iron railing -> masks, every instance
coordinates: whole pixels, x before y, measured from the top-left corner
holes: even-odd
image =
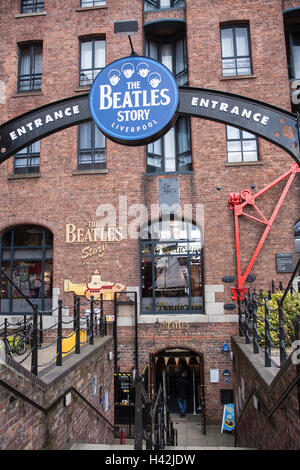
[[[289,293],[293,294],[295,292],[292,286],[294,280],[300,268],[300,258],[295,269],[282,296],[276,300],[277,304],[274,308],[270,306],[271,294],[275,293],[275,285],[272,281],[272,291],[265,292],[261,288],[258,293],[256,289],[250,290],[244,294],[243,300],[238,291],[239,336],[245,336],[245,343],[253,345],[253,354],[257,354],[262,350],[265,357],[265,366],[270,367],[273,365],[278,368],[282,367],[287,358],[287,349],[288,341],[291,342],[287,332],[288,327],[293,330],[294,326],[291,320],[287,316],[284,310],[284,301]],[[271,356],[275,349],[279,352],[279,363]],[[272,332],[276,333],[277,339],[276,344],[272,339]],[[278,287],[282,289],[282,282]]]
[[[134,446],[135,450],[142,450],[143,446],[143,440],[146,440],[146,450],[163,450],[167,446],[177,446],[177,431],[174,427],[174,425],[169,413],[163,391],[162,385],[160,385],[155,401],[151,401],[145,389],[142,378],[134,368],[133,373],[133,382],[135,389],[135,431]]]
[[[75,295],[73,306],[64,306],[61,300],[58,301],[58,306],[50,311],[40,311],[37,305],[30,302],[33,312],[32,314],[24,315],[24,319],[17,323],[11,323],[7,317],[0,325],[0,335],[4,340],[6,353],[12,355],[14,351],[12,345],[16,337],[22,337],[26,325],[31,324],[31,329],[29,343],[29,347],[25,352],[24,357],[18,363],[23,364],[30,355],[31,357],[31,365],[30,369],[33,374],[38,375],[38,369],[50,365],[62,366],[64,356],[72,352],[79,355],[82,344],[94,344],[95,337],[104,337],[107,333],[106,319],[103,310],[103,297],[96,301],[93,296],[88,300],[83,300],[79,297]],[[43,328],[43,314],[53,313],[57,310],[57,320],[54,324],[47,328]],[[49,352],[49,357],[45,363],[39,362],[39,353],[43,350],[49,348],[56,344],[56,354],[50,355],[54,353]],[[75,337],[69,350],[63,349],[63,339],[70,339],[74,336]],[[54,330],[54,341],[43,342],[43,336],[45,332],[51,335],[51,330]],[[73,319],[66,321],[63,320],[63,310],[73,311]],[[64,328],[70,331],[66,336],[62,333]],[[22,297],[27,298],[21,292]]]

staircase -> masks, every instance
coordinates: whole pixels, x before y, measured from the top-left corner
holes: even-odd
[[[180,418],[179,415],[172,415],[172,418],[174,425],[178,432],[178,446],[174,447],[165,446],[165,450],[177,451],[178,450],[250,450],[247,448],[238,448],[234,447],[234,436],[226,432],[222,433],[220,431],[221,426],[210,425],[206,427],[206,435],[203,436],[201,422],[192,415],[187,415],[183,418]],[[70,450],[111,450],[126,451],[134,450],[134,441],[131,439],[126,441],[126,445],[120,445],[120,441],[116,439],[112,445],[98,444],[74,443]]]

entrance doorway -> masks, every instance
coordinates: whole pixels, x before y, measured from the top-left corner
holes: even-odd
[[[180,412],[177,401],[176,390],[176,384],[183,371],[186,371],[189,383],[188,391],[187,410],[187,414],[194,415],[199,415],[199,419],[202,421],[203,429],[205,433],[205,398],[204,375],[204,363],[202,354],[198,354],[188,349],[176,348],[162,350],[156,354],[151,355],[150,360],[150,391],[153,398],[158,391],[160,384],[162,385],[169,413],[179,414]]]

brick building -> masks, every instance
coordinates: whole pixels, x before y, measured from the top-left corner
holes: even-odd
[[[236,247],[233,213],[228,204],[228,195],[247,189],[255,195],[287,171],[292,163],[290,156],[277,146],[253,134],[222,123],[181,115],[172,129],[156,142],[144,146],[125,147],[110,141],[89,121],[59,131],[33,143],[2,163],[0,173],[1,183],[0,254],[2,267],[45,314],[45,322],[54,323],[58,298],[70,305],[77,288],[93,282],[118,283],[127,291],[137,293],[137,334],[139,370],[147,368],[152,391],[164,378],[173,410],[175,380],[183,368],[188,368],[191,385],[189,412],[198,412],[204,395],[207,420],[212,423],[221,421],[223,390],[233,390],[233,382],[230,353],[223,348],[238,331],[238,317],[233,305],[231,288],[237,285]],[[25,1],[9,0],[0,4],[2,31],[0,57],[0,124],[34,109],[70,97],[88,94],[93,80],[106,64],[131,54],[129,34],[135,53],[160,61],[172,71],[179,86],[200,87],[240,95],[291,111],[291,91],[300,76],[300,1],[273,0],[229,1],[155,0],[111,0]],[[286,283],[291,271],[281,272],[276,263],[276,254],[287,254],[294,263],[299,251],[299,182],[296,178],[286,197],[244,286],[270,289],[271,281]],[[119,305],[117,310],[118,366],[122,372],[130,370],[135,360],[135,311],[130,305]],[[240,225],[241,262],[243,273],[262,234],[262,225],[246,218]],[[2,277],[1,294],[1,315],[15,317],[24,313],[24,303]],[[284,180],[260,196],[259,208],[269,219],[284,187]],[[177,204],[167,222],[161,222],[163,203]],[[107,296],[103,304],[107,315],[114,312],[113,301]]]

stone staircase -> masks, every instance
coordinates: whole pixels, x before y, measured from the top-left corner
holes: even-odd
[[[178,434],[178,445],[175,447],[165,447],[165,450],[175,451],[184,450],[223,450],[251,450],[247,448],[238,448],[234,446],[234,438],[232,434],[226,432],[222,433],[220,431],[220,426],[211,425],[206,427],[206,434],[203,436],[201,423],[198,416],[188,415],[184,418],[182,418],[178,415],[173,415],[171,416]],[[126,441],[126,445],[120,445],[120,441],[116,439],[114,443],[110,445],[100,444],[74,443],[70,450],[105,450],[109,451],[113,450],[122,451],[129,451],[134,450],[134,441],[131,439]]]

